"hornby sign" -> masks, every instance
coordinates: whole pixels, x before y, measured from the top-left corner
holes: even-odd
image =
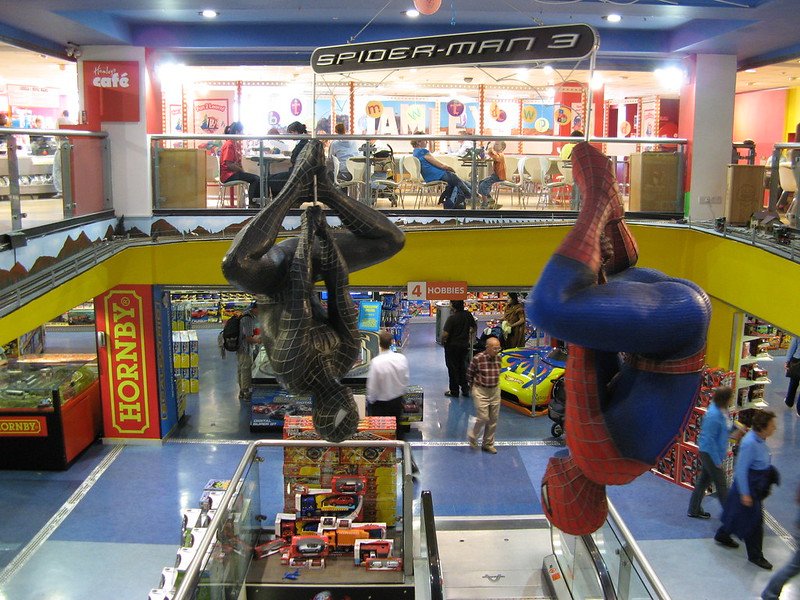
[[[449,65],[534,62],[544,60],[579,59],[589,56],[598,44],[595,30],[586,24],[534,27],[393,40],[317,48],[312,54],[311,65],[315,73],[330,73],[397,68],[445,66]]]
[[[152,338],[152,300],[149,286],[130,286],[124,289],[118,287],[97,298],[96,304],[106,339],[102,360],[104,367],[102,376],[103,406],[106,437],[132,437],[159,438],[158,403],[155,381],[155,356]]]
[[[46,417],[0,417],[0,437],[46,437],[48,434],[47,430]]]

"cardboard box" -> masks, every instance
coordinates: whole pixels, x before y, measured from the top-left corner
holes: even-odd
[[[678,191],[679,157],[678,153],[645,152],[630,154],[630,184],[629,211],[672,212],[670,213],[683,212],[683,200]]]
[[[676,483],[689,489],[694,489],[694,482],[701,468],[701,464],[698,449],[684,444],[679,444],[679,466],[676,475]]]
[[[753,214],[763,208],[765,169],[764,165],[740,165],[728,165],[727,183],[724,212],[728,224],[739,225],[747,225]]]

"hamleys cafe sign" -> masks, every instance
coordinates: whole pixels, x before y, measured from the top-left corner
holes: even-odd
[[[159,439],[160,433],[157,381],[156,356],[152,332],[153,312],[152,291],[150,286],[127,286],[116,288],[95,299],[98,316],[98,326],[102,327],[105,343],[101,350],[103,412],[106,437],[146,438]]]

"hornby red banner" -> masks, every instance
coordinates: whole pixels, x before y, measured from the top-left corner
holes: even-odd
[[[113,437],[158,439],[161,435],[159,422],[156,357],[152,331],[153,315],[152,291],[149,286],[134,285],[115,288],[96,298],[97,326],[105,335],[105,346],[100,350],[101,380],[105,437]]]
[[[0,417],[0,437],[45,437],[48,435],[46,417],[33,416],[27,417]]]
[[[139,63],[135,61],[112,62],[102,61],[84,61],[83,66],[84,92],[84,103],[90,123],[111,122],[138,122],[140,118],[140,96]]]

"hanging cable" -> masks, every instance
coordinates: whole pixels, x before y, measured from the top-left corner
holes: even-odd
[[[353,43],[360,34],[382,13],[394,0],[388,0],[388,2],[371,18],[367,24],[358,31],[355,35],[350,38],[347,43]]]

